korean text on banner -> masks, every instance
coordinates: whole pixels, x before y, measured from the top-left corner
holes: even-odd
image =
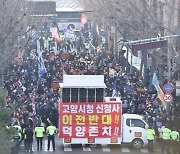
[[[122,113],[121,108],[121,104],[116,102],[110,103],[103,103],[105,102],[99,103],[100,102],[96,103],[60,103],[60,116],[59,121],[60,125],[59,136],[61,138],[104,138],[121,137],[121,115]]]

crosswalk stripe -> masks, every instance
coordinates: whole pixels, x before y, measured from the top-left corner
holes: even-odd
[[[46,141],[45,139],[44,144],[45,151],[49,151],[46,149],[48,149],[47,144],[47,139]]]
[[[82,144],[83,151],[91,151],[91,148],[90,147],[86,147],[86,144]]]
[[[141,149],[141,152],[144,153],[149,153],[148,149]]]
[[[102,145],[102,150],[105,152],[110,152],[110,148],[109,148],[108,144],[102,144],[101,147]]]
[[[72,151],[71,144],[64,144],[64,151]]]
[[[45,152],[49,151],[47,149],[49,148],[48,147],[48,140],[45,140],[44,143]],[[51,153],[53,150],[53,148],[51,144],[50,145],[50,149],[49,150]]]
[[[32,151],[34,151],[34,145],[32,143]]]
[[[130,152],[129,148],[123,147],[121,147],[122,152]]]

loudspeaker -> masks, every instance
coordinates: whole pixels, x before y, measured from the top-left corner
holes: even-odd
[[[87,94],[87,89],[83,88],[80,88],[80,89],[79,93],[80,91],[79,98],[79,102],[86,102]]]
[[[70,102],[70,88],[63,88],[62,91],[62,102]]]
[[[104,89],[102,88],[97,88],[96,91],[96,102],[103,102],[104,94]]]
[[[88,102],[95,102],[95,89],[88,89]]]
[[[78,88],[71,88],[71,102],[78,102]]]

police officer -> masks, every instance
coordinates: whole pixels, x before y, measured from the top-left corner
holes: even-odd
[[[12,152],[10,153],[14,154],[18,154],[18,152],[20,149],[20,144],[22,137],[21,130],[20,132],[21,128],[19,125],[15,125],[12,127],[16,129],[16,132],[14,136],[13,137],[13,141],[15,144],[16,145],[12,148]]]
[[[55,126],[51,123],[50,126],[47,127],[46,131],[48,138],[48,149],[47,150],[51,149],[50,148],[50,141],[52,141],[53,149],[54,152],[55,150],[55,135],[57,132],[57,130]]]
[[[167,153],[167,154],[171,153],[169,151],[170,139],[170,135],[171,131],[168,127],[167,129],[167,124],[164,129],[162,131],[162,136],[163,140],[162,147],[162,153],[164,153],[164,149],[166,149]]]
[[[148,144],[148,150],[152,152],[154,151],[153,148],[153,142],[155,138],[155,131],[152,127],[152,126],[151,124],[147,130],[147,134]]]
[[[42,141],[44,136],[45,130],[43,126],[40,125],[42,124],[38,124],[35,128],[34,133],[35,131],[35,136],[37,140],[37,149],[39,152],[39,148],[42,152]]]
[[[22,130],[21,126],[17,123],[14,124],[16,125],[12,126],[18,130],[18,133],[22,134]]]
[[[25,127],[22,132],[23,140],[24,138],[24,144],[25,150],[27,153],[27,144],[26,137],[27,139],[25,132]]]
[[[173,128],[173,130],[170,134],[170,136],[172,144],[174,154],[178,154],[178,144],[179,138],[179,134],[176,130],[175,132],[175,128]]]

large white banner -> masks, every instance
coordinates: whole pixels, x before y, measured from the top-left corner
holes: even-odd
[[[127,51],[124,53],[124,57],[127,59],[128,63],[140,71],[141,67],[141,58],[135,56],[129,51]],[[126,53],[128,52],[128,54]]]
[[[139,71],[141,68],[141,59],[133,55],[132,56],[132,66],[138,69]]]

